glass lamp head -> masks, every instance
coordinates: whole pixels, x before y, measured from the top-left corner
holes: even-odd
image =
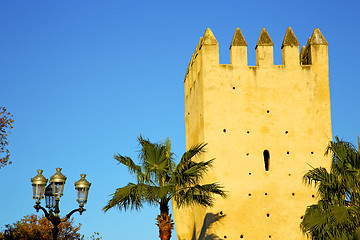
[[[44,194],[46,185],[48,180],[42,175],[43,170],[37,170],[38,174],[33,178],[31,178],[32,185],[33,189],[33,199],[39,200],[40,201],[43,197],[44,199]]]
[[[49,184],[45,189],[45,201],[46,207],[50,209],[54,208],[56,203],[55,202],[55,198],[53,194],[52,185],[53,184]]]
[[[63,195],[64,185],[66,181],[67,178],[61,173],[62,168],[56,168],[56,172],[57,171],[50,179],[50,183],[52,186],[52,192],[54,197],[60,197]]]
[[[84,174],[80,174],[81,178],[79,181],[75,182],[75,188],[77,192],[77,200],[79,204],[85,204],[87,201],[89,189],[91,185],[91,183],[90,183],[85,179],[86,175]]]

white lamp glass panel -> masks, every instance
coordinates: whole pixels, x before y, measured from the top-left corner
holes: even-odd
[[[42,199],[44,195],[45,187],[45,185],[41,184],[35,184],[31,185],[33,186],[33,199]]]
[[[33,199],[37,199],[39,197],[37,193],[37,184],[34,184],[32,185],[33,189]]]
[[[46,206],[48,209],[50,206],[50,202],[49,197],[51,196],[45,196],[45,200]]]
[[[46,185],[41,184],[40,183],[38,188],[39,190],[39,198],[42,199],[44,195],[45,191],[45,189]]]
[[[79,203],[84,203],[82,204],[86,203],[87,200],[87,196],[88,192],[86,188],[77,188],[77,199]]]
[[[89,193],[88,188],[85,192],[84,201],[85,204],[87,201],[88,195],[88,191]]]
[[[48,208],[52,208],[55,207],[55,197],[53,196],[45,196],[46,207]]]
[[[62,196],[63,192],[63,190],[64,184],[60,182],[54,182],[53,185],[53,194],[57,196]]]

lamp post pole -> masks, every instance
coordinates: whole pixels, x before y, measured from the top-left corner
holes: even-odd
[[[47,179],[42,175],[43,170],[38,170],[38,174],[33,178],[31,179],[33,188],[33,198],[36,199],[36,204],[34,207],[37,212],[41,209],[44,213],[46,218],[53,224],[52,235],[53,233],[53,240],[57,240],[59,231],[58,225],[63,222],[67,221],[74,212],[79,212],[81,216],[86,209],[83,208],[85,203],[87,202],[88,192],[91,185],[85,178],[86,176],[85,174],[81,174],[81,179],[75,183],[75,188],[77,192],[77,200],[79,204],[79,208],[73,210],[67,214],[64,218],[60,218],[59,213],[60,213],[59,204],[60,198],[63,194],[64,185],[67,178],[61,173],[61,168],[56,168],[57,172],[50,178],[49,184],[46,188]],[[46,207],[50,210],[48,211],[40,205],[42,197],[43,199],[45,194]]]

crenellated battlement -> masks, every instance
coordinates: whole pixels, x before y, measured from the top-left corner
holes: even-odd
[[[282,52],[282,65],[286,67],[291,67],[322,64],[328,61],[327,48],[328,43],[327,42],[318,28],[314,30],[306,45],[302,47],[299,54],[299,43],[292,29],[289,27],[286,32],[281,46]],[[203,37],[201,37],[189,64],[185,79],[187,78],[190,71],[194,71],[198,72],[203,67],[209,67],[219,65],[219,44],[211,30],[207,28]],[[248,65],[247,50],[247,43],[242,33],[238,27],[235,31],[230,47],[230,65],[237,68],[253,67]],[[274,44],[271,38],[264,27],[261,32],[255,48],[256,54],[256,67],[270,67],[274,66],[273,48]],[[196,65],[196,71],[194,68]]]

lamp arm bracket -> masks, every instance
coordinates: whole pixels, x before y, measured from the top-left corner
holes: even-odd
[[[64,222],[68,220],[71,216],[73,214],[76,212],[79,212],[81,216],[82,212],[86,211],[86,209],[85,209],[81,206],[77,209],[75,209],[73,210],[64,217],[61,221],[62,222]]]
[[[41,209],[44,213],[46,218],[49,219],[50,216],[48,212],[45,208],[40,205],[40,203],[36,203],[38,204],[34,205],[34,207],[38,213],[39,209]]]

